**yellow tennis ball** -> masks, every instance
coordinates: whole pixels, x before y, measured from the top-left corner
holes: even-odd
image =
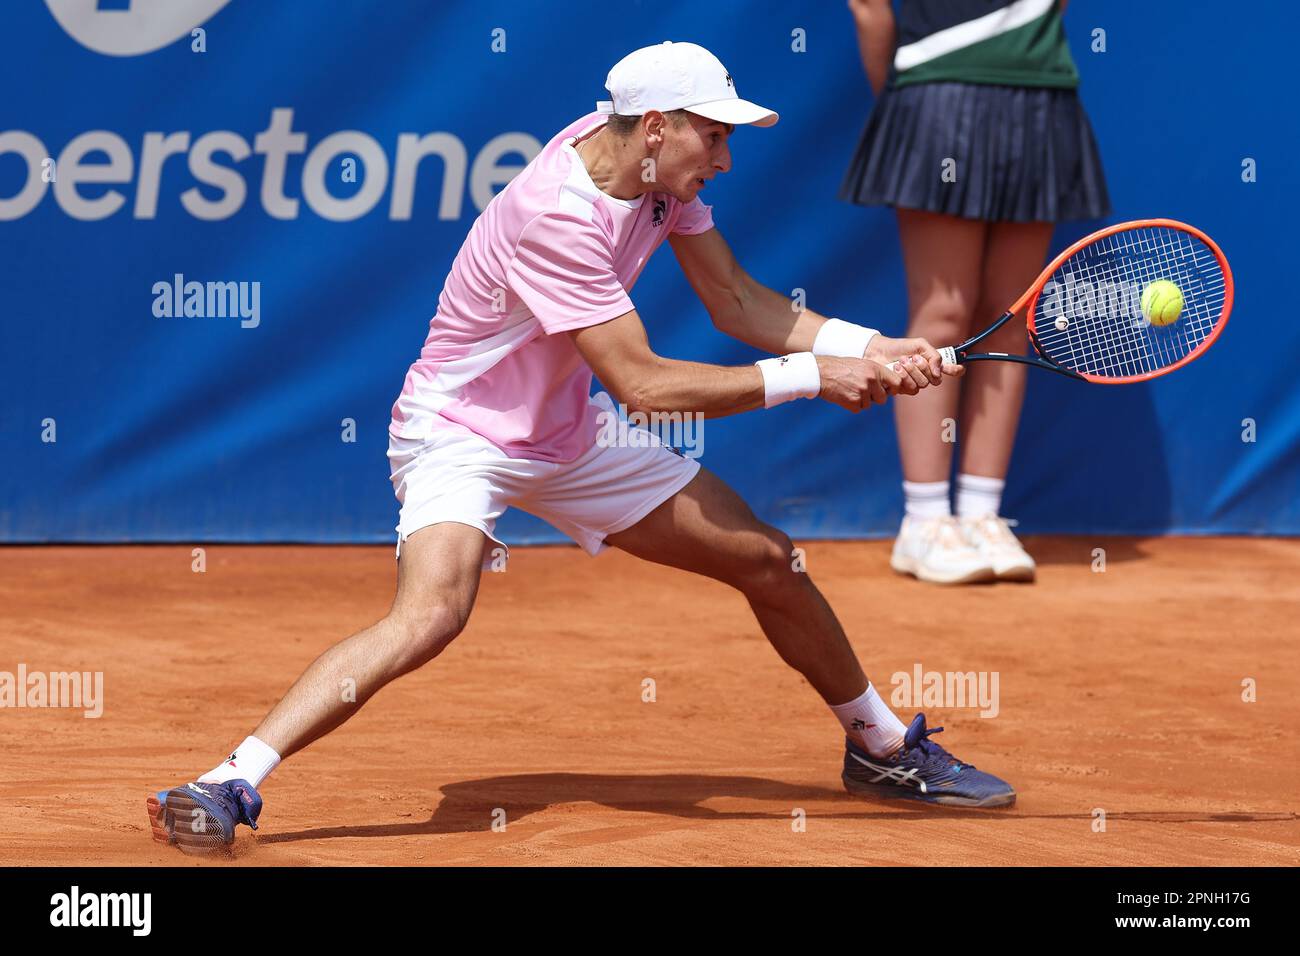
[[[1170,325],[1178,320],[1184,306],[1184,297],[1179,287],[1171,281],[1162,279],[1149,283],[1142,292],[1140,305],[1143,314],[1152,324],[1162,326]]]

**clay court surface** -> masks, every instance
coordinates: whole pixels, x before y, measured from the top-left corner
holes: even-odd
[[[929,711],[949,750],[1015,784],[1019,803],[1008,811],[956,811],[850,797],[840,788],[841,732],[821,700],[770,650],[740,597],[720,584],[609,552],[593,560],[571,547],[517,548],[505,573],[487,573],[470,627],[439,660],[385,689],[343,728],[287,762],[267,781],[261,831],[240,830],[233,865],[1083,864],[1300,864],[1300,772],[1293,743],[1300,718],[1300,542],[1256,539],[1028,539],[1040,562],[1040,583],[940,590],[889,573],[886,542],[807,544],[807,568],[838,612],[873,681],[889,698],[892,674],[914,670],[998,672],[999,714],[982,720],[976,708]],[[328,645],[386,612],[395,579],[391,547],[210,547],[203,574],[191,572],[191,547],[0,547],[0,671],[104,671],[104,715],[96,721],[71,710],[0,709],[0,864],[232,865],[230,861],[195,860],[149,840],[145,794],[204,772],[246,735],[305,665]],[[1257,702],[1242,702],[1242,679],[1257,681]],[[1106,572],[1091,571],[1094,547],[1106,548]],[[644,679],[655,680],[657,701],[642,702]],[[1106,811],[1106,832],[1094,832],[1094,808]],[[505,810],[505,832],[491,829],[495,808]],[[803,833],[792,827],[796,807],[807,815]]]

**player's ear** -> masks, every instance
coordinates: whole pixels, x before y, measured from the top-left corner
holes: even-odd
[[[669,121],[663,112],[656,110],[650,110],[643,116],[643,130],[646,140],[646,145],[653,150],[662,145],[666,126]]]

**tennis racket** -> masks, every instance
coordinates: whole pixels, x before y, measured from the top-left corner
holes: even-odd
[[[1112,225],[1081,239],[1058,255],[1014,305],[983,331],[958,346],[938,349],[946,363],[962,365],[978,361],[1009,361],[1040,367],[1069,377],[1102,384],[1122,384],[1149,380],[1181,368],[1203,354],[1222,333],[1233,303],[1233,277],[1223,252],[1205,233],[1189,225],[1169,219],[1147,219]],[[1023,311],[1034,355],[974,351],[978,344]]]

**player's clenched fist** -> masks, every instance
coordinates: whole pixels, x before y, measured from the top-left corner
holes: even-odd
[[[889,396],[905,389],[904,376],[875,361],[842,357],[818,356],[817,361],[821,379],[820,397],[855,412],[874,404],[883,404]],[[915,382],[907,375],[912,395],[917,389]]]
[[[863,357],[887,365],[898,364],[901,370],[908,371],[921,387],[926,386],[920,379],[928,377],[928,384],[941,385],[943,376],[960,377],[964,372],[964,366],[945,363],[937,349],[923,338],[891,338],[877,334],[871,340]],[[905,364],[910,359],[913,363]]]

